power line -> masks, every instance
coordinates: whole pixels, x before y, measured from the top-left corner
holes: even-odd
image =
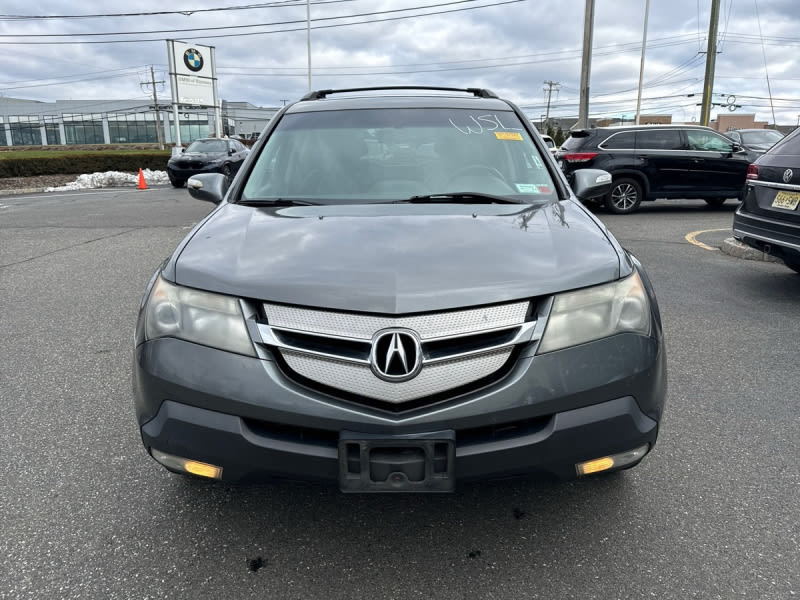
[[[124,35],[174,34],[187,33],[194,33],[207,31],[236,30],[248,28],[298,24],[307,22],[306,18],[293,20],[251,24],[208,27],[198,27],[183,29],[150,30],[144,31],[68,33],[58,34],[0,34],[0,38],[10,38],[14,37],[35,38],[84,37],[94,37]],[[399,9],[392,9],[384,11],[377,11],[338,16],[322,17],[314,18],[311,22],[329,21],[352,18],[366,17],[442,7],[477,2],[482,0],[452,0],[447,2]],[[488,7],[524,1],[525,0],[505,0],[496,3],[475,7],[469,7],[462,10]],[[247,33],[237,33],[237,35],[250,35]],[[440,13],[425,13],[429,14],[442,14]],[[214,36],[202,36],[206,37],[216,37]],[[123,42],[128,40],[117,40]]]
[[[0,21],[43,20],[58,20],[104,18],[133,17],[171,15],[191,16],[198,13],[232,11],[249,10],[263,8],[278,8],[304,6],[306,0],[282,0],[268,3],[226,7],[204,8],[189,10],[159,11],[150,11],[134,13],[117,13],[70,15],[10,15],[0,14]],[[317,5],[350,2],[357,0],[316,0],[310,4]]]

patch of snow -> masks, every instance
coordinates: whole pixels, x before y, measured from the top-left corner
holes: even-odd
[[[91,174],[86,174],[78,176],[74,182],[61,186],[44,188],[46,192],[101,188],[112,187],[121,187],[138,186],[139,178],[138,173],[135,174],[113,171],[107,172],[98,172]],[[157,185],[168,184],[169,180],[166,171],[155,171],[148,169],[143,169],[142,173],[144,177],[146,185]]]

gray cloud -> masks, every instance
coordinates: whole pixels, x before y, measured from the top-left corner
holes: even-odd
[[[270,107],[294,100],[307,91],[306,3],[289,6],[230,11],[196,12],[190,15],[151,15],[94,19],[0,20],[0,36],[0,42],[65,41],[84,42],[126,38],[137,42],[105,44],[74,43],[53,45],[0,44],[0,95],[34,100],[147,98],[150,92],[143,84],[153,64],[159,79],[167,79],[166,37],[215,46],[221,97]],[[490,7],[497,0],[483,0],[470,4],[421,9],[417,13],[485,5],[480,9],[380,22],[394,14],[349,18],[367,23],[311,30],[313,88],[421,84],[459,87],[485,86],[515,101],[534,118],[545,112],[544,80],[560,82],[551,104],[551,116],[577,115],[585,1],[581,0],[544,1],[534,0]],[[723,1],[715,86],[716,102],[734,94],[741,113],[755,113],[758,119],[772,120],[765,66],[769,73],[774,106],[779,124],[794,124],[800,113],[800,6],[793,0]],[[674,114],[676,120],[698,118],[702,90],[710,3],[693,0],[651,0],[642,111]],[[597,116],[631,115],[635,109],[644,9],[642,0],[596,0],[590,112]],[[151,12],[187,9],[151,0],[135,0],[121,4],[94,2],[69,5],[50,0],[31,3],[5,0],[3,15],[47,15]],[[314,27],[346,22],[316,20],[330,17],[440,4],[446,0],[357,0],[321,3],[312,1],[311,8]],[[298,20],[299,24],[183,33],[175,30],[271,23]],[[222,6],[216,1],[194,0],[191,11]],[[99,32],[143,32],[128,36],[87,36]],[[69,38],[34,38],[30,35],[74,34]],[[756,6],[758,6],[764,46],[759,33]],[[299,31],[278,33],[274,30],[295,28]],[[147,33],[166,29],[175,33]]]

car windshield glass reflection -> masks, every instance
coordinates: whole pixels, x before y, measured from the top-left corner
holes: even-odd
[[[687,135],[690,149],[703,151],[732,152],[732,142],[720,136],[713,133],[700,130],[688,130]]]
[[[742,142],[747,145],[760,145],[773,144],[780,140],[783,136],[780,132],[773,130],[763,130],[765,131],[747,132],[741,133]]]
[[[403,200],[416,196],[464,193],[488,194],[521,202],[532,202],[556,197],[555,187],[542,157],[521,122],[513,112],[490,113],[468,110],[416,109],[366,110],[310,112],[286,115],[268,140],[242,192],[242,201],[270,198],[303,198],[315,201],[376,202]]]
[[[205,153],[223,153],[227,152],[227,143],[223,140],[199,140],[192,143],[186,150],[186,152]]]

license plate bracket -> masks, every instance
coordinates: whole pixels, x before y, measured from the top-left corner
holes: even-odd
[[[779,190],[776,195],[771,205],[774,208],[779,208],[792,211],[796,210],[796,209],[800,203],[800,193],[787,191],[783,190]]]
[[[442,492],[452,492],[455,488],[455,432],[450,430],[397,436],[341,431],[338,443],[339,459],[339,483],[342,492],[358,493],[381,492],[385,493]]]

